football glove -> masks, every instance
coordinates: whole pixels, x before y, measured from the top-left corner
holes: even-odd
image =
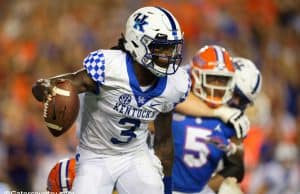
[[[234,127],[236,134],[236,136],[238,139],[245,138],[248,133],[250,127],[250,123],[247,117],[248,116],[245,116],[241,110],[235,108],[231,108],[227,106],[222,106],[214,110],[214,116],[218,117],[219,118],[226,123],[230,124]]]
[[[230,118],[231,118],[235,115],[238,115],[242,113],[242,111],[236,108],[232,108],[224,105],[225,106],[221,106],[218,108],[214,109],[214,113],[213,111],[214,116],[219,118],[226,123],[228,122]]]
[[[236,137],[239,139],[242,139],[246,137],[249,131],[250,127],[250,123],[248,117],[242,113],[239,115],[235,115],[231,118],[229,119],[228,123],[232,125],[234,128],[236,133]]]

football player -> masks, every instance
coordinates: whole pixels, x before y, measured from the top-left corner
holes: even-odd
[[[232,59],[236,68],[235,75],[235,81],[234,97],[230,101],[230,105],[238,108],[244,110],[248,104],[252,104],[255,98],[260,90],[261,84],[261,80],[260,74],[253,63],[249,60],[244,58],[236,57]],[[48,177],[47,186],[47,190],[53,192],[63,192],[71,190],[75,175],[75,159],[74,158],[70,159],[64,159],[58,162],[51,170]],[[225,193],[229,193],[227,191],[229,189],[230,193],[234,193],[231,191],[236,188],[236,191],[238,186],[233,178],[229,178],[225,179],[219,174],[213,177],[209,185],[214,188],[221,188],[220,190]],[[230,168],[229,162],[227,162],[225,168]],[[251,79],[254,77],[255,79]]]
[[[118,45],[111,49],[100,49],[89,54],[83,61],[83,68],[75,72],[56,76],[51,78],[38,80],[32,89],[33,94],[37,100],[42,102],[51,99],[52,89],[59,80],[69,79],[77,89],[79,93],[84,93],[83,106],[81,118],[80,142],[78,148],[76,167],[76,174],[72,190],[77,194],[110,194],[115,186],[119,194],[126,193],[136,194],[147,193],[163,193],[162,170],[163,164],[165,175],[170,175],[173,156],[173,149],[164,149],[172,145],[171,125],[172,117],[172,111],[177,104],[185,99],[189,91],[190,83],[188,74],[179,67],[182,59],[182,51],[183,39],[179,24],[173,15],[165,9],[158,7],[144,7],[137,10],[128,18],[125,28],[125,32],[120,39]],[[161,159],[161,163],[149,150],[146,143],[148,124],[152,120],[155,124],[156,132],[154,144],[155,152]]]
[[[241,57],[233,57],[233,63],[236,69],[235,74],[235,84],[233,96],[231,100],[228,103],[230,106],[235,107],[243,111],[245,111],[248,106],[253,104],[261,89],[262,85],[262,77],[260,72],[252,61],[248,59]],[[239,183],[243,176],[243,164],[242,155],[238,156],[224,157],[223,162],[224,165],[220,172],[218,173],[210,180],[209,185],[215,192],[219,190],[218,194],[224,193],[228,193],[237,194],[241,193],[237,180]],[[237,179],[229,179],[225,177],[234,177]],[[248,131],[243,132],[246,135]],[[240,149],[242,154],[243,149]]]
[[[242,181],[243,173],[242,147],[238,146],[247,133],[248,127],[235,127],[227,125],[220,120],[215,118],[186,116],[186,115],[175,113],[173,123],[173,130],[175,149],[175,159],[173,167],[173,177],[174,189],[173,193],[177,194],[184,193],[214,193],[213,189],[217,191],[221,188],[219,192],[223,193],[228,190],[228,185],[233,186],[237,186],[235,179],[225,177],[236,177],[238,181]],[[254,64],[250,69],[254,73],[246,74],[247,78],[243,78],[249,68],[244,68],[244,63],[245,59],[237,58],[233,62],[239,66],[235,68],[226,50],[218,46],[205,46],[193,58],[191,70],[191,76],[193,80],[192,89],[193,94],[199,97],[198,101],[202,100],[210,106],[214,108],[227,103],[242,110],[246,109],[246,105],[253,101],[253,97],[259,92],[261,85],[260,75]],[[217,167],[218,163],[224,158],[230,158],[225,162],[226,168],[219,172],[219,177],[212,181],[214,188],[206,186]],[[245,116],[241,126],[250,126]],[[232,194],[237,189],[237,194],[240,189],[234,187]],[[236,97],[232,98],[232,91],[234,91]],[[245,84],[245,80],[249,81],[250,77],[251,81]],[[197,102],[193,104],[195,106],[200,103]],[[234,85],[234,79],[238,82]],[[256,79],[254,84],[254,75]],[[221,186],[221,182],[225,183]]]

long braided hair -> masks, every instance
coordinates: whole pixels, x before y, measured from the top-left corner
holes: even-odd
[[[111,48],[111,49],[116,50],[121,50],[128,53],[128,52],[125,48],[124,44],[126,41],[122,32],[120,39],[119,37],[118,41],[117,45],[116,45],[112,47]]]

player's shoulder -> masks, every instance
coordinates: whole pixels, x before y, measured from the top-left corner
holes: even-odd
[[[98,49],[98,50],[90,52],[86,58],[84,59],[84,63],[86,64],[93,63],[97,63],[95,64],[101,63],[105,64],[109,62],[111,59],[115,59],[119,57],[123,57],[127,54],[121,50],[103,49]]]
[[[111,74],[113,74],[114,70],[120,66],[121,64],[120,60],[121,61],[125,61],[126,59],[126,54],[124,51],[120,50],[102,49],[98,49],[98,50],[90,52],[87,57],[86,56],[83,62],[83,65],[87,72],[90,77],[95,81],[100,84],[100,85],[104,83],[106,78]],[[119,62],[114,62],[117,61]],[[113,64],[115,65],[110,65]]]
[[[171,75],[167,76],[167,86],[164,93],[168,100],[165,110],[162,112],[166,112],[170,111],[175,108],[175,107],[178,103],[183,102],[186,98],[190,90],[191,82],[188,75],[186,71],[180,68],[179,68],[176,73]]]
[[[179,67],[175,74],[170,75],[170,78],[175,80],[180,79],[187,79],[185,80],[189,79],[188,71],[183,67]]]
[[[172,84],[174,88],[176,88],[177,91],[186,93],[185,92],[190,89],[190,87],[191,83],[190,78],[186,70],[180,67],[179,67],[176,73],[169,76],[168,75],[168,80],[170,84]]]
[[[103,53],[105,57],[112,57],[121,56],[125,56],[126,54],[125,52],[121,50],[109,49],[100,49],[100,53],[101,52]]]

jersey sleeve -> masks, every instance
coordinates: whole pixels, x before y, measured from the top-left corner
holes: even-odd
[[[84,59],[83,64],[83,65],[87,72],[90,77],[96,82],[98,86],[103,84],[105,80],[105,59],[104,54],[102,50],[99,50],[92,52]]]
[[[186,84],[183,91],[184,91],[182,96],[180,97],[178,102],[175,103],[175,106],[179,103],[183,102],[185,100],[189,93],[191,88],[191,80],[189,74],[188,75],[187,71],[184,70],[184,79]]]
[[[190,91],[191,85],[191,81],[189,75],[185,69],[179,68],[179,70],[173,75],[173,79],[169,81],[173,82],[174,86],[173,84],[174,89],[172,89],[172,100],[168,101],[165,106],[163,110],[163,112],[169,112],[173,110],[177,104],[178,104],[184,101],[189,93]]]

